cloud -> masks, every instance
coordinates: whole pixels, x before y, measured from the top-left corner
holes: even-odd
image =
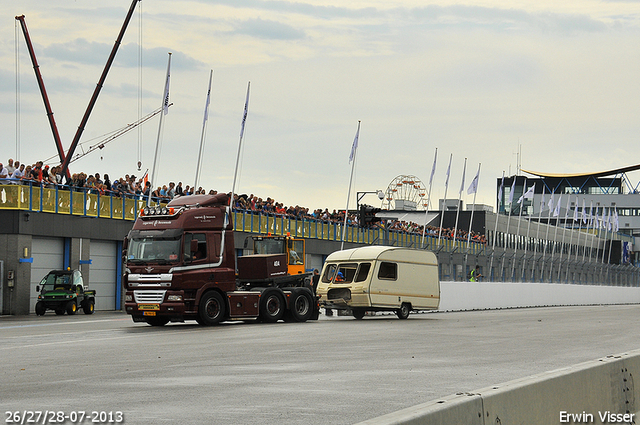
[[[82,37],[66,43],[56,43],[42,49],[42,57],[54,59],[69,64],[104,66],[114,45],[96,42],[90,42]],[[185,70],[197,70],[205,65],[201,62],[182,52],[174,52],[165,46],[142,50],[143,66],[155,69],[166,69],[168,52],[172,52],[173,58],[176,59],[178,69]],[[139,52],[137,44],[131,43],[121,46],[118,50],[114,62],[118,67],[137,68]]]
[[[234,32],[264,39],[291,40],[301,39],[305,37],[304,31],[296,29],[289,25],[269,20],[263,20],[259,18],[243,21],[237,24]]]

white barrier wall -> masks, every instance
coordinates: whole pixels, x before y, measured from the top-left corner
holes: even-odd
[[[556,425],[564,423],[615,424],[640,423],[640,349],[626,354],[612,356],[545,373],[468,393],[454,395],[362,422],[360,425],[416,425],[420,424],[439,425],[531,424],[540,425]],[[639,384],[634,386],[634,380]]]
[[[542,283],[463,282],[441,282],[441,294],[440,311],[474,310],[508,308],[546,306],[573,305],[624,304],[640,303],[640,287],[632,287],[604,286]]]

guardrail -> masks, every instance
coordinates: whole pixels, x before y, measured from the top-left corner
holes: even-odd
[[[43,188],[36,184],[0,184],[0,210],[20,210],[126,220],[132,221],[136,219],[140,210],[146,205],[146,200],[137,195],[116,196],[112,195],[101,195],[88,188],[70,188],[64,185],[53,188]],[[234,214],[234,230],[251,233],[270,234],[281,236],[290,235],[296,237],[326,240],[339,242],[343,240],[343,224],[313,219],[291,217],[287,216],[236,210]],[[378,228],[366,228],[348,224],[344,238],[345,242],[367,244],[422,248],[422,235]],[[426,235],[424,239],[424,248],[449,252],[456,249],[474,255],[482,251],[484,244],[442,238],[439,242],[437,237]],[[158,201],[152,201],[151,205],[159,205]]]

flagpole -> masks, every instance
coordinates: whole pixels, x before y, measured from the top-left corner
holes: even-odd
[[[517,259],[517,253],[519,242],[519,232],[523,207],[524,200],[524,196],[526,192],[527,183],[527,179],[525,178],[523,189],[523,196],[519,199],[518,204],[520,204],[519,209],[518,225],[517,228],[515,245],[512,266],[512,271],[511,278],[516,282],[515,275],[515,266]]]
[[[352,151],[350,157],[350,161],[352,164],[349,185],[348,189],[347,202],[345,210],[345,214],[342,234],[341,249],[342,250],[344,249],[345,235],[347,228],[348,205],[349,205],[350,194],[352,182],[355,165],[359,135],[360,125],[361,120],[358,120],[357,130],[355,138],[352,147]]]
[[[536,236],[534,246],[534,253],[533,258],[534,260],[532,268],[532,275],[535,268],[536,261],[535,259],[537,255],[537,247],[539,243],[539,234],[541,222],[541,216],[544,204],[545,204],[545,189],[546,187],[543,181],[542,187],[543,185],[543,190],[542,199],[540,203],[540,207],[538,220],[537,225]],[[533,276],[532,277],[532,281],[534,281]]]
[[[552,282],[553,271],[554,259],[557,243],[557,233],[559,225],[559,218],[556,218],[556,225],[554,233],[553,250],[552,248],[551,259],[549,281]],[[557,204],[553,213],[554,217],[559,217],[560,210],[561,206],[561,202],[562,194],[561,194]]]
[[[439,229],[438,234],[438,247],[440,246],[440,242],[442,234],[442,229],[444,216],[446,205],[448,186],[449,179],[450,175],[450,171],[452,160],[452,158],[453,154],[450,154],[450,158],[449,165],[447,171],[445,185],[445,189],[443,203],[441,216]]]
[[[212,82],[213,70],[210,70],[210,76],[209,81],[206,101],[205,106],[204,116],[201,135],[200,145],[197,163],[195,179],[194,188],[197,188],[200,174],[200,170],[205,138],[206,130],[206,125],[208,118],[210,99],[211,88]]]
[[[565,281],[568,282],[569,272],[569,265],[571,256],[572,242],[574,230],[575,223],[577,220],[578,196],[576,196],[576,203],[575,203],[573,219],[570,236],[568,253],[567,258],[567,265],[565,277]],[[579,232],[578,234],[578,239],[579,237]]]
[[[463,173],[461,187],[459,192],[459,196],[456,211],[456,217],[454,231],[454,250],[457,246],[457,229],[460,209],[460,205],[462,193],[464,189],[466,166],[467,158],[465,158],[463,170]]]
[[[563,252],[564,248],[564,244],[566,233],[567,222],[568,216],[568,210],[570,203],[570,195],[569,193],[567,200],[567,205],[565,211],[565,219],[563,225],[562,243],[561,244],[559,256],[558,277],[557,276],[558,283],[560,283],[561,265]]]
[[[551,194],[548,206],[549,206],[549,210],[547,224],[543,254],[542,258],[541,277],[541,282],[545,281],[544,280],[545,274],[545,260],[547,248],[549,244],[549,239],[548,239],[550,227],[550,220],[552,212],[552,209],[554,205],[554,198],[555,190],[553,190]]]
[[[522,277],[522,281],[525,281],[525,270],[526,256],[528,248],[530,229],[531,222],[531,218],[529,215],[528,220],[527,234],[525,239],[524,248],[523,261],[521,277]],[[521,209],[524,205],[525,199],[527,199],[525,195],[523,195],[523,199],[521,207]],[[534,183],[532,195],[532,199],[535,195],[535,183]]]
[[[170,73],[171,57],[172,53],[169,52],[165,83],[165,89],[163,95],[162,104],[162,108],[164,112],[160,114],[159,126],[158,129],[157,140],[155,149],[154,160],[152,170],[151,183],[149,189],[149,193],[147,199],[147,206],[150,205],[152,189],[155,183],[156,167],[159,155],[160,148],[161,134],[163,126],[163,118],[168,112],[169,91],[170,81]]]
[[[498,199],[495,226],[493,235],[492,250],[489,272],[491,275],[493,280],[495,280],[492,271],[493,262],[495,253],[495,248],[497,236],[497,232],[499,217],[500,217],[499,210],[501,204],[501,200],[503,196],[504,176],[505,172],[503,171],[502,179],[501,184],[498,195]]]
[[[590,234],[589,233],[589,225],[592,225],[593,223],[592,211],[593,201],[590,201],[589,216],[588,214],[587,220],[586,233],[585,237]],[[590,256],[590,262],[591,260],[591,256],[594,237],[591,237],[591,242],[589,250]],[[585,243],[585,249],[583,252],[583,260],[582,258],[583,263],[584,263],[586,256],[586,240]]]
[[[471,235],[472,226],[475,207],[477,192],[477,190],[479,182],[479,177],[481,165],[481,163],[479,163],[478,171],[477,172],[476,176],[472,182],[472,184],[469,189],[470,190],[471,190],[473,186],[474,193],[473,202],[473,207],[471,213],[469,228],[469,230],[467,240],[467,247],[469,247]]]
[[[248,111],[249,98],[250,92],[250,80],[248,83],[245,103],[244,108],[238,147],[237,155],[231,193],[230,192],[229,209],[229,213],[231,213],[233,209],[234,197],[237,178],[238,171],[243,138]]]
[[[429,187],[427,205],[425,209],[425,219],[423,229],[421,244],[422,248],[424,248],[424,242],[426,230],[427,223],[428,213],[430,206],[430,202],[433,178],[435,173],[437,157],[437,147],[435,150],[435,155],[429,182]]]
[[[509,235],[510,229],[510,222],[513,210],[513,199],[515,190],[515,186],[517,181],[517,175],[514,175],[513,178],[514,179],[511,187],[509,201],[509,213],[508,217],[506,234]],[[504,273],[504,266],[507,248],[508,248],[508,236],[507,238],[507,242],[505,245],[505,251],[502,257],[501,268],[501,273]]]

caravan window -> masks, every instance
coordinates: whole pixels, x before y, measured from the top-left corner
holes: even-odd
[[[361,263],[357,272],[356,279],[355,277],[355,282],[361,282],[366,280],[368,276],[371,267],[371,263]]]
[[[335,283],[351,283],[354,279],[357,270],[358,264],[356,263],[345,263],[337,265],[333,264],[327,267],[326,271],[322,279],[323,282],[328,283],[332,281]]]
[[[324,274],[322,277],[322,282],[325,283],[330,283],[332,280],[335,274],[337,268],[337,264],[330,264],[326,269]]]
[[[397,264],[389,262],[381,262],[380,267],[378,273],[378,278],[388,280],[397,280]]]

